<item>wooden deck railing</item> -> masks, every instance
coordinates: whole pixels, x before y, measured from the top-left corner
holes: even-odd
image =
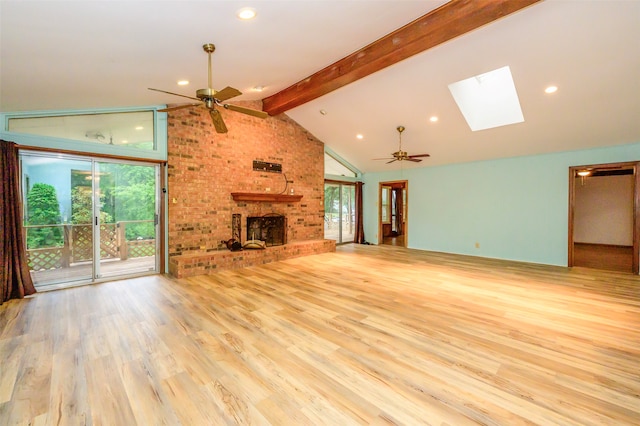
[[[74,263],[89,261],[93,260],[93,229],[91,224],[57,224],[53,225],[24,225],[24,237],[26,242],[29,231],[34,229],[61,228],[63,233],[62,245],[32,249],[27,249],[27,256],[29,264],[31,270],[35,271],[68,267]],[[153,220],[137,220],[133,221],[121,221],[113,223],[105,223],[100,225],[100,259],[118,259],[122,260],[155,255],[156,248],[155,239],[139,239],[127,240],[126,235],[127,225],[145,223],[153,223]]]

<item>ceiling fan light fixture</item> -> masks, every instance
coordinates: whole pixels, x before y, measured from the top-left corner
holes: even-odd
[[[253,19],[257,16],[256,10],[250,7],[245,7],[240,9],[236,12],[236,16],[241,20],[245,20],[244,21]]]
[[[223,119],[219,112],[215,107],[219,107],[264,119],[268,117],[268,113],[262,111],[224,103],[223,102],[229,99],[242,95],[239,90],[229,86],[217,91],[212,87],[212,73],[211,56],[217,47],[212,43],[206,43],[202,47],[205,52],[208,56],[208,87],[204,89],[198,89],[195,97],[153,88],[148,88],[150,90],[190,99],[198,102],[158,109],[157,112],[168,112],[180,109],[198,106],[203,106],[208,109],[215,129],[217,133],[227,133],[227,129]]]
[[[425,153],[423,154],[418,154],[410,155],[402,149],[402,133],[405,129],[405,127],[400,125],[396,129],[398,132],[399,142],[398,151],[392,153],[390,158],[376,158],[373,160],[391,160],[386,163],[387,165],[396,161],[402,162],[403,161],[415,162],[416,163],[422,161],[421,157],[430,157],[430,155]]]

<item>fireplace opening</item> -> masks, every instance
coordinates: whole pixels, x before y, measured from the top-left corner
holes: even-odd
[[[267,215],[256,217],[247,217],[247,240],[260,240],[265,242],[266,246],[274,246],[286,244],[286,217],[278,214],[267,214]]]

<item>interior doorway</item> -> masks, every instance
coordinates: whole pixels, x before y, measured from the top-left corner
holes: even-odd
[[[577,266],[639,274],[639,258],[638,227],[640,223],[638,193],[639,187],[638,162],[626,162],[595,165],[576,166],[569,169],[569,179],[570,199],[569,206],[568,267]]]
[[[379,198],[378,202],[379,210],[379,221],[378,238],[379,244],[407,247],[408,225],[408,180],[398,181],[383,182],[379,183]]]

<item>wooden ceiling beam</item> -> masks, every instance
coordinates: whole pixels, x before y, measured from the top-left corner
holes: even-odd
[[[451,1],[325,68],[281,91],[263,99],[263,110],[273,116],[279,114],[308,102],[414,55],[436,46],[524,8],[541,0],[453,0]]]

